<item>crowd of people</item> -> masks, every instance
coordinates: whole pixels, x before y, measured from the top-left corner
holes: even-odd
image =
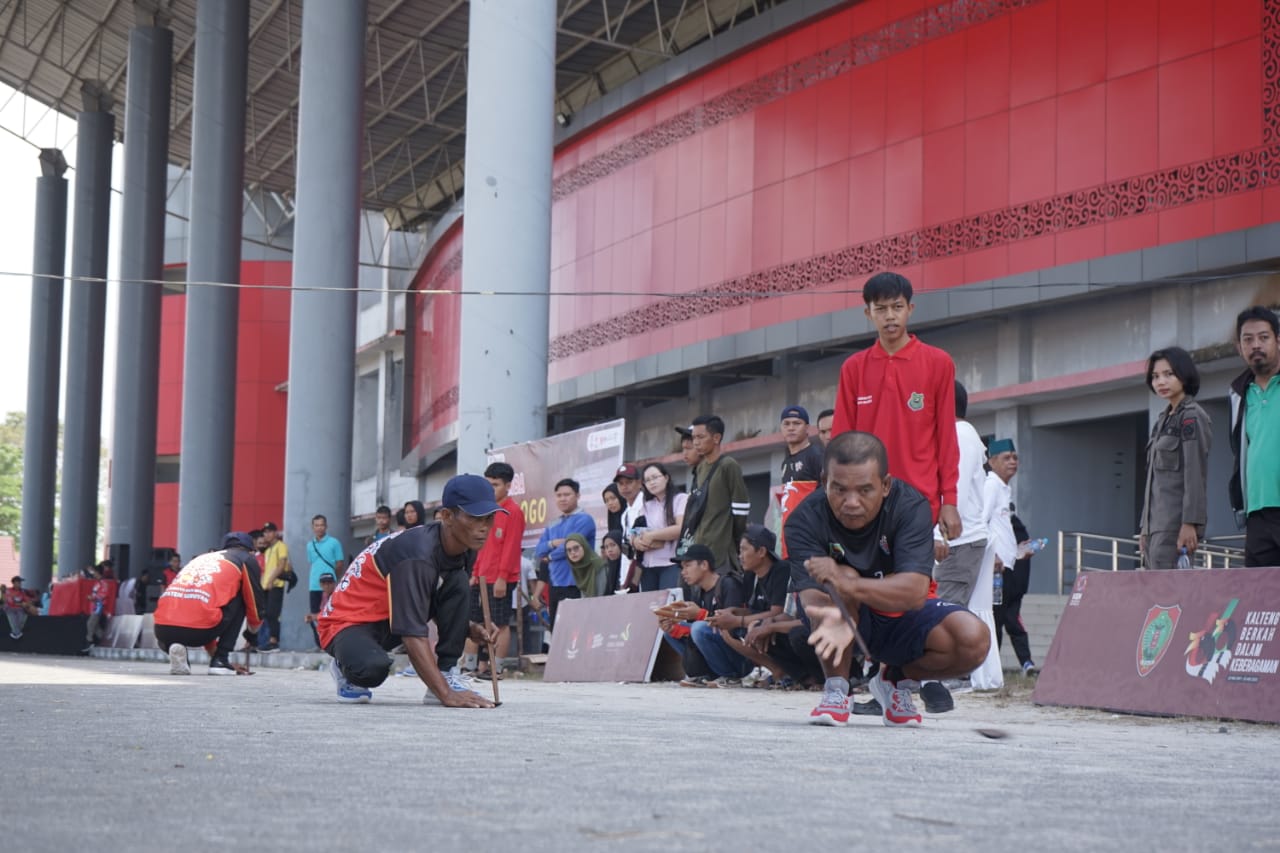
[[[1020,614],[1033,556],[1043,540],[1032,540],[1015,511],[1010,484],[1021,462],[1012,438],[982,439],[967,419],[967,394],[948,355],[907,332],[913,305],[911,284],[899,274],[883,273],[869,278],[862,293],[878,340],[847,360],[841,370],[834,406],[813,418],[798,404],[782,409],[778,427],[787,447],[780,473],[780,509],[775,527],[747,523],[751,505],[741,467],[723,451],[725,422],[712,413],[677,428],[691,480],[677,484],[663,462],[621,465],[602,495],[608,528],[597,544],[597,521],[580,507],[581,485],[568,475],[554,485],[558,516],[547,523],[528,561],[521,551],[525,517],[509,493],[515,472],[504,462],[450,480],[431,519],[422,503],[412,500],[394,515],[385,505],[376,510],[376,530],[350,564],[318,514],[307,547],[311,623],[318,646],[328,652],[338,700],[365,703],[392,672],[395,649],[404,650],[431,703],[487,708],[472,678],[501,678],[501,655],[485,660],[486,648],[508,649],[515,600],[554,631],[561,603],[570,599],[680,588],[681,596],[654,611],[665,640],[682,658],[686,686],[807,688],[822,691],[810,722],[843,726],[851,714],[875,714],[891,727],[920,725],[914,692],[931,714],[949,711],[957,687],[996,688],[1003,678],[997,648],[1007,632],[1024,673],[1037,672]],[[278,649],[280,602],[297,579],[274,524],[256,531],[228,534],[222,549],[190,561],[168,584],[156,612],[156,636],[170,651],[173,672],[187,672],[186,647],[207,645],[214,675],[236,671],[228,656],[246,619],[246,649]],[[1145,382],[1167,405],[1151,432],[1139,542],[1146,569],[1185,567],[1203,540],[1207,509],[1206,478],[1212,424],[1196,401],[1200,377],[1190,354],[1171,346],[1150,355]],[[1233,502],[1246,529],[1246,565],[1280,564],[1280,432],[1267,408],[1280,373],[1279,322],[1271,310],[1254,307],[1239,314],[1237,347],[1248,368],[1232,385]],[[855,704],[849,697],[863,683],[870,701]]]

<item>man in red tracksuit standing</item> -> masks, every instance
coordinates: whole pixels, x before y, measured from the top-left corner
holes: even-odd
[[[960,455],[955,426],[955,365],[948,353],[926,344],[908,332],[907,323],[914,309],[912,284],[902,275],[886,271],[870,277],[863,287],[865,313],[877,329],[877,342],[847,359],[840,373],[831,437],[850,431],[870,432],[882,441],[887,450],[890,475],[918,489],[928,501],[934,520],[947,541],[958,537],[962,531],[957,494]],[[928,682],[920,690],[928,712],[935,713],[951,710],[955,703],[940,682]],[[867,712],[880,713],[880,708],[869,708]]]
[[[492,622],[499,631],[496,648],[500,654],[506,654],[510,647],[510,626],[513,611],[511,597],[521,580],[521,561],[525,519],[519,504],[508,495],[515,475],[513,467],[505,462],[494,462],[485,469],[484,476],[494,488],[496,500],[506,513],[497,513],[489,538],[477,554],[471,585],[471,622],[483,623],[483,611],[479,596],[488,595]],[[501,669],[500,662],[490,662],[488,671],[480,669],[485,662],[479,660],[476,665],[476,677],[500,677]],[[478,658],[478,646],[468,638],[463,660],[469,662]]]

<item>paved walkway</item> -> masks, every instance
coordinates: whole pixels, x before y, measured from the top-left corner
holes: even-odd
[[[877,849],[910,850],[1189,850],[1270,848],[1280,844],[1274,801],[1280,754],[1280,728],[1265,725],[1143,718],[1033,706],[1026,696],[959,695],[956,709],[914,730],[888,730],[875,718],[859,718],[847,729],[818,729],[803,722],[816,694],[743,690],[690,690],[668,685],[563,685],[511,679],[501,682],[504,706],[492,711],[464,711],[422,706],[423,685],[414,679],[392,678],[367,706],[337,705],[325,672],[265,668],[249,678],[169,677],[166,665],[155,662],[0,655],[0,700],[7,767],[0,793],[15,851],[90,849],[151,851],[302,850],[772,850]],[[1009,733],[1003,740],[986,739],[974,730],[995,725]]]

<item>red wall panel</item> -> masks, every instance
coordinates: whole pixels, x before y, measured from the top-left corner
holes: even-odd
[[[278,523],[282,514],[285,434],[286,395],[275,389],[288,379],[289,291],[292,264],[285,262],[242,262],[237,341],[236,407],[231,528],[248,531],[271,519]],[[169,294],[162,301],[161,364],[157,425],[157,455],[178,455],[181,451],[182,372],[185,330],[185,294]],[[178,483],[157,483],[155,489],[153,544],[157,547],[177,547]]]
[[[553,287],[577,292],[620,291],[630,295],[578,300],[553,312],[549,380],[556,381],[694,341],[829,310],[858,300],[830,292],[857,286],[870,270],[889,267],[917,276],[925,289],[947,287],[1256,224],[1280,213],[1280,195],[1269,191],[1270,171],[1251,167],[1262,145],[1280,146],[1280,109],[1262,102],[1280,89],[1278,62],[1262,60],[1280,41],[1280,32],[1263,33],[1263,18],[1280,23],[1280,0],[977,0],[962,4],[932,0],[863,0],[686,79],[564,144],[556,155],[553,191]],[[741,306],[716,296],[755,288],[762,294]],[[707,298],[675,300],[668,295],[692,291]]]

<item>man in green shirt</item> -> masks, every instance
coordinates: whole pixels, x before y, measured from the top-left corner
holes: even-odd
[[[698,544],[707,546],[716,557],[713,567],[720,576],[730,572],[741,575],[742,570],[738,554],[738,543],[746,529],[750,507],[750,500],[741,469],[735,459],[723,455],[721,447],[725,428],[723,420],[716,415],[703,415],[694,420],[691,429],[694,448],[702,458],[696,470],[696,486],[686,506],[681,545]],[[678,545],[677,560],[681,556]]]
[[[1232,507],[1243,517],[1246,534],[1244,563],[1248,567],[1280,567],[1280,382],[1277,377],[1280,372],[1280,318],[1266,307],[1252,306],[1237,316],[1237,349],[1248,367],[1231,385],[1232,418],[1230,440],[1236,463],[1230,485]]]

